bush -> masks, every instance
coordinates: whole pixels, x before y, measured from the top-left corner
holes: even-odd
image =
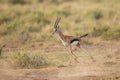
[[[103,17],[102,11],[98,9],[97,9],[93,11],[93,18],[97,20]]]
[[[1,15],[0,13],[0,24],[2,24],[11,20],[11,17],[7,14],[2,13]]]
[[[41,3],[45,1],[43,0],[36,0]]]
[[[116,27],[118,28],[111,29],[104,33],[104,35],[103,33],[101,37],[104,39],[108,40],[109,39],[120,39],[120,27]]]
[[[58,10],[54,12],[53,13],[53,14],[66,16],[67,17],[71,15],[71,12],[68,10]]]
[[[103,18],[103,13],[101,9],[95,9],[91,10],[88,10],[85,15],[86,18],[88,18],[88,17],[92,19],[98,20],[102,18]]]
[[[48,0],[51,2],[49,3],[57,4],[61,4],[66,2],[75,1],[73,0]]]
[[[50,65],[46,58],[42,55],[35,54],[37,55],[32,55],[30,61],[30,67],[33,68],[39,68],[45,66]]]
[[[18,24],[14,22],[9,22],[11,23],[7,23],[2,25],[1,24],[0,35],[4,35],[11,34],[14,30],[15,32],[18,26]]]
[[[38,32],[42,29],[41,28],[40,26],[30,26],[28,30],[30,31],[28,32]]]
[[[28,19],[32,24],[33,22],[41,25],[42,26],[46,26],[44,25],[50,24],[50,22],[47,18],[43,12],[39,11],[40,12],[34,12],[30,14]]]
[[[106,26],[102,27],[96,27],[98,28],[94,27],[92,31],[92,36],[96,37],[100,36],[109,30],[111,28],[109,26]]]
[[[27,42],[29,40],[30,40],[31,37],[30,36],[28,32],[29,31],[23,31],[19,34],[19,38],[21,39],[19,39],[23,44]]]
[[[118,27],[110,28],[109,26],[106,26],[102,27],[97,27],[99,28],[94,27],[92,32],[92,36],[97,37],[101,37],[101,38],[106,40],[113,39],[120,39],[120,27]]]
[[[12,64],[13,65],[16,67],[21,67],[22,68],[28,66],[30,59],[28,55],[24,53],[12,53],[10,56]]]
[[[7,2],[14,4],[25,4],[26,2],[26,0],[10,0]]]
[[[24,53],[20,52],[22,53],[16,52],[18,53],[11,53],[10,57],[12,65],[16,68],[41,68],[41,67],[49,65],[48,61],[47,60],[44,56],[39,54],[36,54],[32,55],[34,54],[30,55],[29,53]]]

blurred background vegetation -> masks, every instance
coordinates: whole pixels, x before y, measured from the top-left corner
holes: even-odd
[[[20,46],[21,45],[31,44],[31,45],[36,43],[37,44],[39,43],[40,47],[42,45],[52,45],[58,42],[52,37],[51,36],[53,29],[53,25],[57,17],[62,17],[62,19],[60,23],[61,28],[64,33],[64,34],[68,34],[72,35],[79,36],[82,34],[89,33],[89,39],[91,39],[97,38],[101,41],[105,41],[112,40],[110,41],[119,40],[120,38],[120,0],[72,0],[0,0],[0,44],[8,44],[13,45],[15,44]],[[96,42],[94,41],[96,40],[92,40],[92,43]]]
[[[5,52],[0,55],[1,59],[8,59],[8,60],[7,64],[11,64],[16,68],[39,68],[54,65],[58,65],[67,64],[70,58],[71,57],[67,55],[65,51],[61,52],[61,49],[57,51],[56,47],[61,47],[57,45],[62,42],[60,42],[54,35],[52,37],[53,27],[54,23],[57,17],[61,17],[60,27],[64,34],[77,36],[78,37],[83,34],[89,33],[88,37],[84,38],[84,42],[89,45],[98,43],[109,42],[113,42],[117,43],[120,39],[120,0],[0,0],[0,46],[1,46],[6,43],[6,54]],[[98,48],[98,50],[100,51],[96,52],[97,53],[101,52]],[[52,46],[50,50],[48,49]],[[56,50],[53,50],[53,46],[54,48]],[[15,51],[13,50],[16,49]]]

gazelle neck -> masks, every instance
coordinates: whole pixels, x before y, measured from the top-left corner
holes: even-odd
[[[57,34],[60,39],[62,42],[65,41],[65,37],[63,33],[60,31],[58,31]]]

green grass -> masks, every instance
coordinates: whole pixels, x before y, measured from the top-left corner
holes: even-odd
[[[52,50],[47,50],[47,48],[60,45],[61,44],[59,40],[55,35],[53,37],[52,35],[54,23],[57,18],[57,17],[61,17],[61,20],[59,24],[61,29],[65,35],[73,35],[79,37],[80,35],[88,33],[90,35],[89,36],[82,39],[85,44],[90,45],[91,45],[98,42],[108,41],[112,41],[117,40],[115,42],[120,40],[120,16],[120,0],[112,0],[108,2],[108,0],[45,0],[0,0],[0,44],[6,44],[8,49],[10,48],[10,51],[5,54],[4,53],[1,55],[4,60],[4,58],[8,59],[8,63],[12,65],[15,68],[40,68],[44,67],[55,66],[68,65],[70,61],[70,56],[68,52],[66,51],[56,50],[50,51]],[[40,48],[45,48],[45,50],[43,51],[37,51],[33,50],[27,51],[27,48],[34,49],[34,47],[39,49]],[[11,48],[24,48],[24,50],[16,51],[11,51]],[[84,61],[84,59],[89,57],[85,57],[83,58],[79,58]],[[105,54],[102,52],[98,51],[94,53],[101,53]],[[80,54],[81,56],[80,52],[77,52],[78,57]]]
[[[106,33],[106,27],[103,25],[106,25],[111,28],[115,27],[115,28],[119,26],[119,24],[120,18],[117,16],[120,16],[120,10],[119,12],[120,6],[119,7],[120,1],[116,0],[113,0],[108,3],[108,1],[106,0],[99,0],[101,1],[95,0],[90,0],[92,1],[86,0],[87,1],[79,0],[50,0],[46,1],[40,0],[15,0],[0,0],[0,12],[1,10],[0,17],[0,37],[2,37],[2,39],[0,39],[0,43],[8,42],[11,43],[15,42],[19,42],[22,44],[27,43],[25,42],[33,43],[33,41],[44,41],[47,43],[53,43],[56,41],[54,40],[50,40],[48,41],[53,30],[53,26],[55,21],[57,17],[62,17],[61,22],[60,20],[60,25],[62,29],[62,30],[65,34],[69,34],[73,35],[78,36],[81,34],[88,33],[90,33],[90,35],[94,35],[91,38],[97,37],[95,38],[101,37],[101,39],[106,40],[110,39],[114,40],[115,39],[119,39],[119,30],[108,30]],[[101,27],[104,29],[97,29]],[[112,37],[109,35],[113,35]],[[106,37],[109,36],[108,38]],[[46,6],[47,4],[47,8]]]
[[[102,37],[103,39],[110,40],[116,39],[116,40],[120,39],[120,27],[116,27],[116,28],[111,29],[107,31],[103,34],[102,34],[101,38]]]
[[[72,15],[71,11],[67,10],[55,10],[52,14],[52,15],[56,15],[68,17],[68,16]]]
[[[37,51],[39,50],[35,51],[37,50],[33,51],[29,51],[25,50],[26,51],[13,51],[9,52],[9,55],[5,55],[3,56],[7,56],[8,61],[12,67],[13,68],[40,68],[54,66],[67,65],[69,63],[70,59],[70,57],[66,51],[66,53],[64,52],[58,51],[50,52],[49,50],[49,53],[46,49],[46,51]]]
[[[48,60],[47,62],[47,58],[43,55],[37,53],[33,54],[22,52],[14,52],[16,53],[11,53],[10,58],[11,64],[16,68],[39,68],[44,67],[49,65],[50,67],[50,64]]]
[[[104,26],[102,27],[101,25],[100,27],[96,27],[98,28],[94,27],[92,32],[92,36],[96,37],[101,36],[109,30],[111,28],[108,26]]]
[[[101,27],[97,27],[99,28],[94,27],[92,32],[92,36],[96,37],[100,37],[105,40],[116,40],[120,39],[120,27],[111,28],[110,26],[105,26]]]

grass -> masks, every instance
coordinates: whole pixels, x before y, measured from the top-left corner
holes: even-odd
[[[92,34],[95,38],[96,37],[100,36],[107,32],[110,28],[109,26],[105,26],[101,27],[102,26],[96,28],[95,26],[93,29]]]
[[[71,57],[66,54],[68,53],[57,51],[51,52],[47,52],[47,50],[45,51],[37,51],[39,50],[35,51],[30,51],[24,50],[26,51],[12,51],[8,54],[10,55],[6,55],[9,63],[13,68],[34,68],[36,69],[45,67],[56,66],[65,65],[69,63],[69,58]]]
[[[65,16],[66,17],[70,16],[72,14],[71,11],[67,10],[56,10],[51,14],[54,15]]]
[[[0,32],[0,36],[6,41],[9,40],[9,43],[15,41],[17,41],[23,44],[27,41],[28,41],[31,43],[36,40],[37,42],[40,38],[41,41],[41,39],[45,41],[48,40],[53,29],[53,25],[55,20],[58,16],[63,18],[62,19],[60,23],[60,25],[61,27],[65,33],[66,34],[72,33],[72,35],[77,35],[78,37],[80,33],[81,34],[92,32],[93,37],[95,36],[96,38],[100,36],[101,36],[103,40],[108,34],[109,33],[118,32],[115,30],[116,31],[111,31],[102,35],[100,34],[106,31],[102,30],[99,33],[98,26],[104,26],[101,28],[105,27],[104,29],[106,29],[106,27],[103,25],[107,25],[111,28],[114,26],[118,26],[120,18],[118,17],[116,18],[115,16],[119,16],[119,5],[115,5],[119,3],[117,2],[119,1],[112,1],[108,4],[105,0],[100,1],[100,3],[96,0],[91,0],[91,2],[87,0],[85,1],[80,0],[72,1],[74,0],[69,0],[61,1],[57,0],[57,2],[55,2],[52,0],[47,1],[37,0],[34,1],[30,0],[31,1],[23,0],[9,0],[11,1],[5,0],[5,1],[1,1],[0,8],[1,11],[0,16],[0,28],[1,26]],[[48,41],[52,43],[56,42],[53,40],[52,41]],[[45,7],[46,3],[49,7]],[[12,39],[8,39],[10,35]],[[54,3],[47,3],[53,1]],[[116,37],[112,37],[112,39],[115,38],[116,40]],[[118,33],[113,34],[116,36],[117,34]],[[88,3],[89,3],[89,5],[85,5]],[[7,37],[8,37],[7,40],[5,40],[6,38]],[[2,43],[3,41],[1,40],[0,42]],[[105,7],[102,6],[105,4]],[[75,4],[76,6],[73,5]],[[112,8],[111,6],[112,3]],[[97,24],[99,23],[100,25]],[[93,27],[94,25],[94,29]]]
[[[94,11],[93,12],[93,18],[97,20],[98,20],[103,17],[103,14],[101,10],[97,9]]]
[[[56,40],[56,36],[51,36],[53,31],[53,26],[55,21],[57,17],[61,17],[62,18],[60,22],[60,27],[64,34],[70,35],[74,35],[78,37],[81,35],[79,34],[84,34],[89,33],[90,37],[83,38],[83,39],[85,43],[90,45],[95,43],[97,39],[99,39],[101,43],[103,40],[107,41],[112,40],[110,41],[119,40],[120,38],[120,30],[119,25],[120,17],[120,10],[119,12],[120,6],[120,1],[118,0],[111,0],[108,4],[108,0],[46,0],[48,1],[40,0],[0,0],[0,44],[4,44],[4,43],[8,45],[8,47],[14,47],[14,46],[18,48],[24,47],[26,50],[26,47],[31,47],[31,45],[37,46],[40,47],[45,47],[59,45],[59,41]],[[49,61],[45,59],[47,58],[40,54],[35,52],[35,56],[34,54],[33,56],[34,52],[11,52],[12,57],[10,57],[13,62],[14,65],[18,67],[29,68],[35,67],[36,68],[40,68],[38,67],[49,65]],[[53,52],[49,53],[52,54],[56,54],[58,59],[55,59],[58,61],[50,61],[54,64],[59,65],[63,63],[66,58],[66,57],[65,53]],[[61,61],[61,57],[63,57],[63,61]],[[32,56],[28,55],[32,53]],[[67,60],[69,60],[69,57],[67,57]],[[34,62],[37,65],[33,65]],[[42,64],[41,60],[42,61],[44,62]],[[50,52],[46,52],[44,53],[48,53]],[[91,39],[92,41],[88,40]],[[61,55],[65,54],[64,55],[64,56]]]
[[[116,40],[120,39],[120,27],[111,28],[110,26],[105,26],[96,28],[94,26],[92,33],[93,36],[96,37],[100,37],[105,40]]]
[[[116,28],[111,29],[105,32],[101,37],[104,39],[109,40],[110,39],[111,40],[116,39],[116,40],[120,39],[120,27],[116,27]]]
[[[49,61],[47,61],[46,57],[43,55],[37,53],[35,54],[26,53],[22,52],[18,52],[14,53],[11,53],[10,57],[11,63],[15,68],[39,68],[44,67],[50,65]]]

